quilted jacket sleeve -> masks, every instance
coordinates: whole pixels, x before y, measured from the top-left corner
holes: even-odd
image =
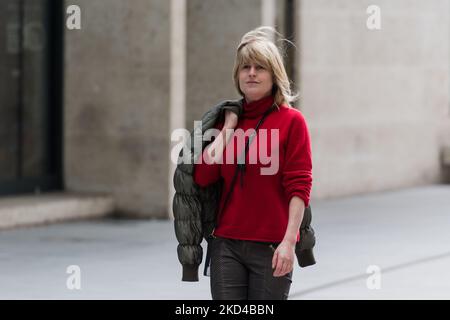
[[[183,270],[182,281],[198,281],[198,268],[202,261],[203,251],[201,244],[203,239],[202,220],[202,204],[201,202],[203,189],[199,185],[194,182],[194,164],[198,156],[203,152],[204,144],[200,150],[200,154],[196,154],[194,139],[195,135],[204,133],[208,128],[212,128],[223,116],[225,109],[228,109],[240,115],[242,105],[237,101],[224,101],[207,112],[202,118],[202,128],[195,128],[191,133],[191,149],[186,151],[190,153],[185,157],[191,159],[191,163],[182,163],[178,164],[174,174],[173,181],[175,189],[175,193],[172,204],[174,216],[174,224],[175,234],[178,242],[177,251],[178,258]],[[180,158],[184,158],[183,157],[183,149],[180,153]]]
[[[173,200],[174,224],[176,237],[178,241],[177,253],[179,261],[183,267],[182,281],[198,281],[198,267],[202,261],[203,251],[200,245],[202,238],[201,208],[201,204],[197,195],[196,187],[192,180],[192,175],[183,171],[179,166],[175,171],[174,178],[174,184],[176,192]]]

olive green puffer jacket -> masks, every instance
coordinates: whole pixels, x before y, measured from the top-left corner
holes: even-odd
[[[208,241],[215,226],[215,220],[222,191],[223,185],[222,179],[215,183],[204,188],[197,185],[193,180],[194,164],[210,141],[202,141],[202,137],[206,130],[213,128],[215,124],[224,120],[225,110],[230,110],[240,116],[242,112],[242,100],[224,100],[204,114],[201,120],[202,127],[195,127],[190,134],[190,145],[184,150],[189,150],[189,155],[184,155],[184,159],[190,159],[189,163],[180,162],[183,155],[183,150],[180,151],[179,160],[173,179],[175,190],[173,201],[174,225],[176,237],[179,243],[177,250],[178,258],[183,268],[182,281],[198,281],[198,268],[202,261],[203,253],[201,245],[203,238]],[[300,236],[301,240],[296,247],[296,256],[301,267],[316,264],[312,250],[315,244],[315,238],[314,231],[310,225],[311,221],[311,210],[309,206],[305,210],[304,217],[300,229]],[[201,150],[194,149],[194,142],[196,138],[203,143]]]

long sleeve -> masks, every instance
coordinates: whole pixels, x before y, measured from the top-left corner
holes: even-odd
[[[209,159],[205,147],[202,154],[202,162],[194,165],[194,182],[200,186],[205,187],[213,183],[218,181],[220,178],[220,164],[210,164],[206,163],[205,159]]]
[[[304,202],[306,207],[308,207],[310,198],[310,193],[312,185],[312,160],[310,136],[306,122],[302,114],[297,112],[296,115],[293,119],[289,131],[285,149],[285,164],[282,173],[282,182],[288,201],[290,201],[293,196],[299,196]]]

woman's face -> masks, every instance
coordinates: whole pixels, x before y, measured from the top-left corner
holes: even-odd
[[[248,103],[259,100],[271,94],[272,92],[273,81],[271,72],[266,69],[262,66],[256,63],[251,63],[243,64],[240,69],[239,74],[239,85],[241,90],[244,94],[245,98]]]

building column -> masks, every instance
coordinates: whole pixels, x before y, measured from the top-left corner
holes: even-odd
[[[261,7],[261,25],[275,27],[276,21],[276,0],[262,0]]]
[[[169,138],[174,129],[185,127],[186,111],[186,16],[187,12],[186,7],[186,0],[171,0],[171,8],[170,21],[171,25],[170,38],[170,52],[171,56],[170,69],[170,103]],[[168,218],[173,219],[172,203],[175,192],[173,184],[173,176],[177,165],[171,161],[170,155],[173,144],[170,140],[169,157],[169,170],[168,185],[169,189],[168,196]]]

